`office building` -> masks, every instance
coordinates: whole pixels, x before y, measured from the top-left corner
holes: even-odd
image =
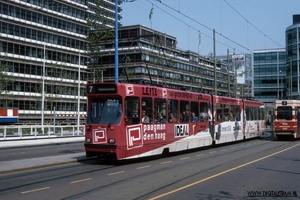
[[[141,25],[134,25],[119,27],[119,81],[123,82],[147,84],[156,84],[165,87],[214,94],[216,89],[217,95],[228,96],[230,90],[230,96],[234,96],[234,73],[226,70],[227,63],[219,60],[215,62],[213,59],[202,56],[197,53],[190,51],[183,51],[176,48],[177,41],[175,37],[146,27]],[[90,69],[98,70],[101,69],[103,77],[97,76],[93,78],[97,81],[101,80],[106,81],[114,81],[115,74],[114,67],[115,56],[114,39],[112,36],[111,38],[102,38],[98,41],[101,51],[101,56],[97,63],[91,63]],[[101,31],[109,31],[113,31],[110,29]]]
[[[296,15],[293,15],[293,24],[286,28],[285,34],[286,36],[286,75],[285,79],[289,81],[286,82],[286,87],[288,90],[287,96],[294,99],[300,99],[300,45],[300,14]]]
[[[56,122],[63,123],[75,123],[79,115],[81,120],[85,120],[86,110],[85,86],[89,72],[87,67],[89,59],[86,49],[88,45],[86,37],[88,28],[87,25],[87,18],[92,14],[95,7],[95,0],[62,0],[58,1],[52,0],[0,0],[0,60],[3,65],[7,66],[6,70],[6,74],[11,81],[0,97],[0,107],[12,107],[19,108],[19,121],[29,123],[41,123],[43,117],[45,124],[49,124],[56,117]],[[103,0],[102,5],[105,10],[105,23],[110,27],[114,26],[115,6],[114,0]]]
[[[253,72],[254,82],[253,87],[254,93],[254,97],[259,100],[266,103],[273,103],[277,99],[282,99],[286,97],[287,91],[285,86],[287,81],[286,76],[286,52],[284,48],[276,49],[253,50]]]

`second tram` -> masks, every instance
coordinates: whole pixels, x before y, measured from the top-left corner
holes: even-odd
[[[274,136],[280,139],[283,137],[287,137],[300,138],[300,129],[297,128],[300,127],[300,101],[298,100],[276,100],[275,102],[274,119],[273,126]]]
[[[118,160],[138,158],[157,155],[170,152],[177,152],[211,145],[231,142],[260,136],[264,131],[265,125],[264,120],[263,103],[256,101],[193,92],[152,86],[122,83],[91,83],[87,85],[88,111],[86,126],[85,145],[85,149],[87,157],[96,156],[108,156],[112,155]]]

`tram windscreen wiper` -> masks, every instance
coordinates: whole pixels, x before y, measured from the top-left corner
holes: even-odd
[[[101,112],[100,115],[99,124],[101,124],[103,115],[104,115],[104,110],[106,106],[107,103],[106,100],[104,104],[100,104],[100,108]]]
[[[114,121],[112,120],[116,121],[117,121],[117,120],[119,116],[122,112],[121,106],[119,103],[118,110],[119,111],[117,111],[115,116],[112,118],[110,120],[108,124],[108,127],[110,127],[112,122]]]

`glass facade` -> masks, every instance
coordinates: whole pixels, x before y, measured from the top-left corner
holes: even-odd
[[[273,49],[269,50],[255,50],[253,53],[253,73],[254,81],[253,85],[254,95],[255,98],[266,103],[273,103],[275,99],[285,98],[288,92],[286,88],[286,53],[285,49]]]
[[[10,81],[2,93],[0,100],[0,107],[14,107],[19,108],[19,119],[20,123],[41,123],[43,85],[45,93],[44,108],[45,124],[51,123],[55,116],[57,123],[75,123],[79,114],[82,121],[85,120],[86,108],[85,85],[87,82],[89,72],[87,64],[89,60],[86,49],[88,45],[86,38],[88,28],[86,19],[93,14],[95,7],[95,0],[63,0],[59,1],[49,0],[28,0],[12,1],[0,0],[0,58],[1,66],[4,66],[6,76]],[[114,26],[115,6],[114,1],[110,0],[104,0],[101,5],[105,8],[106,24],[110,27]],[[80,111],[78,114],[78,105]],[[54,109],[56,114],[54,117]]]
[[[288,83],[287,81],[286,87],[291,91],[289,94],[290,98],[296,99],[300,99],[300,46],[300,15],[294,15],[293,18],[293,25],[289,26],[286,30],[285,35],[286,33],[286,53],[287,57],[286,62],[286,72],[288,76],[287,77]]]

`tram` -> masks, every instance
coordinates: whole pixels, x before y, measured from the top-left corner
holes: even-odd
[[[131,159],[157,155],[172,152],[178,152],[197,148],[242,140],[260,136],[264,132],[265,124],[264,120],[263,103],[254,100],[250,100],[204,94],[200,93],[146,85],[119,83],[89,83],[86,89],[86,93],[88,100],[88,112],[86,125],[85,146],[86,157],[97,156],[112,156],[119,160]]]
[[[275,103],[273,128],[274,136],[280,139],[284,137],[300,138],[300,129],[297,128],[300,127],[300,101],[298,100],[276,100]]]

